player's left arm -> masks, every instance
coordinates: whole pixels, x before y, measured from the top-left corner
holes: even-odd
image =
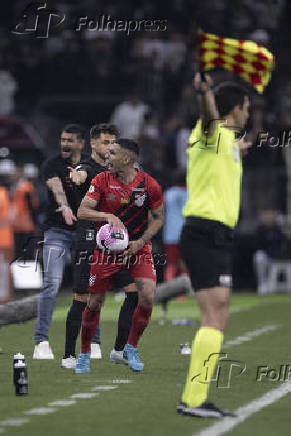
[[[124,253],[126,256],[135,254],[144,246],[146,242],[150,240],[156,235],[163,225],[164,221],[164,208],[163,204],[155,209],[151,209],[151,220],[146,230],[141,237],[137,240],[129,242],[129,247]]]
[[[155,236],[162,227],[164,222],[164,206],[163,204],[161,205],[155,209],[151,209],[151,214],[152,218],[147,229],[141,237],[140,239],[142,240],[144,244]]]

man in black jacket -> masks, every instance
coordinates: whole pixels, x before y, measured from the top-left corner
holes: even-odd
[[[35,329],[35,347],[33,357],[35,359],[53,359],[54,356],[48,341],[48,334],[56,299],[62,280],[67,257],[69,253],[73,248],[76,236],[76,213],[83,195],[81,191],[70,178],[71,168],[75,168],[79,163],[81,159],[82,150],[84,146],[84,140],[85,130],[80,126],[72,124],[64,127],[61,133],[60,143],[61,147],[61,153],[56,156],[45,161],[41,169],[41,173],[48,189],[48,202],[47,219],[45,225],[43,253],[44,281],[38,303],[37,319]]]

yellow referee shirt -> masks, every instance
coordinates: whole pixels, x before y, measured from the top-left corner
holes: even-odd
[[[234,227],[238,219],[240,204],[242,167],[239,146],[235,141],[235,133],[221,124],[218,124],[215,132],[212,137],[207,137],[202,133],[201,124],[200,119],[191,133],[189,140],[190,145],[187,151],[188,155],[187,178],[188,200],[183,210],[184,217],[194,216],[219,221],[230,227]]]

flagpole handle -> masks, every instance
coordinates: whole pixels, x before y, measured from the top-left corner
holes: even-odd
[[[206,78],[205,73],[204,71],[200,71],[200,75],[201,79],[202,82],[206,82]]]

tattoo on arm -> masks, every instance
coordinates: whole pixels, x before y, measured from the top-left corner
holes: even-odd
[[[143,292],[144,285],[144,281],[141,279],[137,279],[139,278],[135,279],[136,287],[137,285],[137,290],[141,292],[142,290]]]

